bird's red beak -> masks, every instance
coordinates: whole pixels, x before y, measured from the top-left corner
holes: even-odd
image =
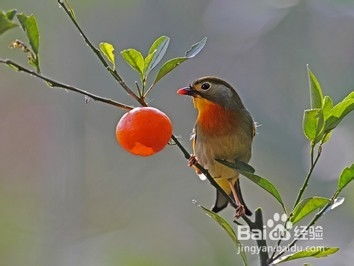
[[[185,95],[192,96],[196,93],[195,92],[190,85],[189,87],[179,88],[181,89],[177,90],[177,94],[181,95]]]

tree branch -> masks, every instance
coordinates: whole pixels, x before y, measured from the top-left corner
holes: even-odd
[[[36,77],[46,82],[51,87],[63,88],[63,89],[72,91],[86,96],[91,98],[96,101],[101,102],[121,108],[126,110],[130,110],[134,108],[133,107],[128,105],[126,105],[108,98],[101,97],[92,93],[89,92],[70,85],[65,84],[52,79],[37,73],[22,66],[18,64],[17,63],[7,59],[0,59],[0,64],[5,64],[16,69],[17,71],[24,72],[28,74]]]
[[[255,221],[253,222],[246,216],[242,217],[246,223],[247,223],[251,230],[255,229],[261,231],[259,232],[263,232],[263,217],[261,208],[258,208],[255,212]],[[259,255],[260,257],[260,265],[263,266],[268,266],[269,255],[267,250],[267,246],[266,239],[263,235],[263,237],[257,240],[256,241],[260,251]]]
[[[101,53],[100,52],[92,43],[88,38],[79,25],[73,15],[62,0],[58,0],[59,5],[63,8],[65,12],[73,23],[83,38],[85,42],[93,52],[98,58],[106,69],[126,92],[142,105],[143,105],[144,101],[135,94],[128,86],[124,81],[117,71],[112,69],[105,60]]]

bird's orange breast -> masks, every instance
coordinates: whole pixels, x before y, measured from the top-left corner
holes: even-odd
[[[210,135],[222,135],[231,134],[237,129],[239,122],[239,117],[237,111],[227,109],[217,104],[205,99],[201,98],[194,98],[194,107],[198,110],[198,114],[196,123],[203,131],[203,133]]]

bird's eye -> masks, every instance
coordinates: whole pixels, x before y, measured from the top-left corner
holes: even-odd
[[[210,88],[210,84],[206,82],[207,83],[203,83],[201,86],[201,89],[206,90]]]

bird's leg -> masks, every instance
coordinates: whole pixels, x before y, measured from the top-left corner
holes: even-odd
[[[196,156],[195,155],[191,155],[189,159],[188,160],[188,165],[189,167],[193,167],[198,175],[201,174],[201,171],[194,165],[198,163],[198,160]]]
[[[189,159],[188,160],[188,166],[191,167],[195,165],[197,162],[198,164],[198,160],[196,156],[195,155],[191,155]]]
[[[228,182],[232,192],[234,198],[237,206],[235,216],[236,220],[237,219],[245,215],[245,207],[241,202],[235,189],[232,180],[228,180]]]

